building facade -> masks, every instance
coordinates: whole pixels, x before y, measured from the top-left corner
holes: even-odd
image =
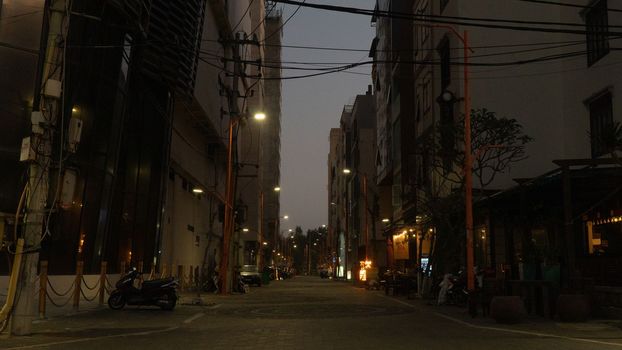
[[[524,133],[534,139],[526,147],[526,158],[498,174],[493,182],[484,188],[473,185],[482,193],[497,193],[476,206],[475,241],[477,264],[490,267],[513,279],[525,278],[526,263],[539,263],[537,278],[545,278],[545,265],[557,266],[557,281],[560,264],[562,284],[578,277],[591,278],[601,284],[612,284],[615,278],[606,279],[599,271],[614,271],[610,267],[619,263],[618,245],[613,232],[617,232],[618,196],[615,185],[617,163],[611,159],[611,149],[603,142],[619,120],[615,113],[621,102],[615,91],[620,82],[616,61],[620,54],[610,49],[615,39],[610,33],[622,18],[611,9],[611,1],[569,1],[570,7],[539,3],[482,1],[440,1],[417,0],[413,5],[413,12],[426,16],[450,16],[476,18],[528,18],[532,21],[578,24],[577,33],[549,32],[535,29],[525,30],[456,26],[452,28],[421,23],[414,26],[414,68],[416,104],[416,134],[419,139],[432,132],[435,125],[459,120],[465,101],[463,73],[464,46],[462,36],[467,29],[470,49],[469,89],[473,109],[487,109],[502,117],[514,118],[522,125]],[[433,183],[435,170],[421,154],[416,162],[421,183]],[[443,92],[449,92],[456,97],[451,104],[438,103]],[[474,154],[483,154],[486,150],[474,150]],[[529,64],[515,64],[522,61],[534,61]],[[539,27],[533,24],[522,27]]]
[[[107,261],[109,273],[132,266],[145,271],[154,270],[177,274],[181,266],[214,270],[222,256],[222,217],[226,179],[229,119],[239,116],[248,116],[262,109],[270,109],[275,118],[266,132],[251,118],[237,123],[234,133],[237,226],[232,266],[257,262],[260,226],[260,195],[264,173],[275,174],[270,181],[278,183],[279,154],[272,153],[279,148],[256,147],[268,139],[277,144],[280,130],[280,85],[267,88],[261,77],[280,72],[278,61],[268,73],[262,65],[240,64],[265,59],[269,52],[272,60],[280,60],[280,51],[265,45],[267,23],[280,30],[280,11],[276,17],[274,4],[261,1],[194,0],[190,1],[101,1],[72,1],[70,24],[65,40],[67,44],[62,97],[65,119],[50,131],[58,139],[69,130],[69,120],[78,119],[82,124],[81,141],[72,145],[53,144],[49,172],[48,216],[42,241],[41,259],[48,260],[50,274],[72,274],[78,261],[84,261],[84,273],[98,273],[101,262]],[[0,80],[2,90],[0,120],[6,127],[0,158],[7,177],[0,190],[2,241],[11,244],[14,225],[19,236],[23,227],[13,219],[23,189],[27,182],[27,162],[19,162],[22,139],[31,133],[31,112],[41,110],[38,94],[43,78],[41,71],[50,12],[47,1],[2,2],[1,17],[14,16],[15,20],[0,22],[0,35],[7,46],[0,48],[2,67],[19,75],[2,74]],[[244,57],[235,58],[234,47],[247,46]],[[7,272],[6,259],[1,259],[0,271]],[[280,43],[280,32],[269,39]],[[272,197],[272,207],[278,207],[278,197]]]

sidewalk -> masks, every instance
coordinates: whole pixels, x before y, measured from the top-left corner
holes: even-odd
[[[526,316],[520,323],[510,325],[497,323],[490,317],[482,317],[481,309],[478,309],[478,315],[473,319],[465,307],[449,306],[437,306],[434,300],[420,299],[408,299],[403,296],[387,296],[381,291],[369,291],[379,296],[410,307],[422,312],[427,312],[455,323],[464,326],[493,331],[545,337],[563,338],[596,343],[611,344],[622,346],[622,320],[591,320],[581,323],[567,323],[532,315]]]

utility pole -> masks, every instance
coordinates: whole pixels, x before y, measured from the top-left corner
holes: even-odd
[[[222,254],[220,268],[220,280],[221,286],[220,290],[222,294],[226,294],[230,293],[232,284],[232,266],[229,261],[232,255],[231,242],[235,226],[234,214],[235,188],[234,162],[234,152],[237,152],[237,138],[234,138],[234,130],[239,124],[242,117],[238,104],[238,98],[247,96],[242,96],[239,91],[239,79],[243,77],[244,73],[240,68],[242,61],[240,54],[240,46],[250,44],[260,45],[256,40],[250,40],[245,37],[241,39],[239,34],[236,33],[234,39],[225,42],[231,42],[233,69],[232,80],[232,87],[227,92],[229,112],[229,117],[227,159],[227,171],[225,201],[225,214],[223,231]]]
[[[35,151],[33,160],[29,155],[26,160],[30,162],[29,169],[29,194],[27,198],[23,235],[25,244],[24,251],[24,270],[18,282],[17,289],[18,298],[13,313],[11,333],[15,335],[28,335],[32,333],[32,322],[36,316],[37,306],[35,298],[35,286],[39,256],[38,251],[42,237],[44,220],[47,212],[46,208],[49,183],[49,169],[52,164],[52,139],[51,135],[57,125],[56,121],[58,116],[63,114],[63,105],[60,101],[63,87],[62,80],[66,69],[60,67],[64,65],[66,43],[69,25],[69,18],[66,0],[46,1],[45,13],[49,13],[48,37],[41,40],[46,40],[46,51],[41,53],[46,56],[41,70],[41,88],[37,87],[37,91],[41,91],[41,105],[33,107],[39,111],[34,111],[31,116],[32,128],[29,148]],[[58,127],[64,128],[62,120]],[[61,139],[60,147],[64,146]]]
[[[231,292],[231,273],[229,263],[231,253],[231,242],[234,225],[234,213],[233,206],[234,196],[233,165],[234,139],[233,134],[239,118],[238,102],[239,92],[239,64],[240,60],[237,40],[233,40],[232,51],[234,68],[232,88],[227,92],[229,108],[229,117],[227,159],[225,206],[222,249],[220,269],[221,284],[220,288],[221,294],[227,294]]]

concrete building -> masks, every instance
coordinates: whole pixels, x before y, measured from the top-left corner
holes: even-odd
[[[344,207],[341,201],[341,194],[345,188],[341,187],[343,179],[339,170],[343,168],[341,161],[341,153],[343,136],[341,128],[331,128],[329,136],[329,151],[327,165],[327,174],[328,182],[327,186],[328,220],[328,243],[329,253],[333,259],[331,266],[336,275],[339,264],[338,260],[340,248],[339,241],[339,237],[344,231],[343,223],[344,219],[342,214],[344,211],[339,209]]]
[[[260,229],[259,204],[262,180],[278,183],[280,116],[280,82],[272,81],[269,90],[258,76],[279,75],[278,62],[268,71],[262,66],[247,64],[240,68],[246,76],[233,78],[224,72],[234,72],[232,49],[236,32],[245,40],[244,61],[264,60],[268,52],[272,61],[280,60],[280,49],[251,43],[264,43],[266,25],[280,29],[280,12],[264,1],[226,1],[222,0],[102,2],[72,1],[72,10],[64,94],[65,116],[83,120],[82,139],[75,152],[62,151],[63,161],[60,175],[65,184],[56,197],[57,164],[51,162],[48,233],[42,244],[41,259],[50,260],[50,274],[68,274],[74,272],[77,261],[84,261],[84,273],[98,273],[101,261],[107,261],[110,273],[131,265],[149,272],[151,268],[176,274],[181,266],[204,267],[213,270],[220,260],[222,240],[222,210],[225,188],[228,123],[233,108],[246,116],[264,108],[275,117],[264,133],[252,118],[236,129],[235,159],[238,182],[236,200],[246,208],[246,222],[239,223],[234,265],[255,262]],[[4,125],[0,158],[6,177],[0,192],[0,239],[11,242],[15,212],[25,181],[24,172],[28,164],[19,162],[21,139],[31,134],[30,112],[39,110],[40,65],[43,59],[47,11],[42,0],[1,3],[2,18],[16,16],[10,21],[0,21],[0,36],[5,44],[0,50],[0,61],[8,72],[0,77],[0,122]],[[230,102],[226,95],[231,94],[235,78],[239,86],[240,97]],[[271,197],[271,213],[278,210],[278,197]],[[280,31],[267,39],[280,44]],[[59,159],[58,148],[54,147],[51,159]],[[0,263],[0,271],[7,272],[4,257]],[[243,237],[245,227],[255,236]],[[266,6],[275,11],[266,17]],[[256,245],[247,250],[249,240]],[[60,136],[60,127],[52,131]],[[102,20],[93,22],[92,15]],[[254,250],[253,259],[247,257]]]
[[[337,277],[352,279],[357,279],[361,261],[369,260],[375,265],[386,266],[386,247],[380,219],[378,205],[380,194],[376,184],[376,156],[377,152],[376,137],[376,99],[370,87],[365,95],[357,95],[353,104],[344,106],[340,121],[340,128],[330,129],[330,151],[328,157],[328,215],[329,223],[328,228]]]
[[[359,95],[355,98],[348,127],[344,130],[349,137],[350,149],[345,149],[347,162],[345,167],[349,170],[349,174],[340,173],[347,178],[346,188],[347,212],[350,258],[352,264],[353,276],[357,276],[361,261],[371,261],[374,267],[386,267],[386,247],[381,220],[379,216],[379,199],[380,195],[376,182],[376,157],[377,152],[376,135],[376,118],[375,97],[372,93],[370,85],[365,95]]]
[[[247,62],[270,59],[280,59],[280,51],[274,52],[274,47],[263,45],[267,28],[280,17],[273,4],[262,1],[243,1],[227,4],[210,2],[207,9],[201,51],[212,53],[205,58],[206,62],[200,62],[194,98],[189,104],[184,104],[176,110],[171,158],[173,171],[170,177],[167,207],[169,219],[163,241],[163,263],[172,266],[200,266],[206,269],[208,274],[218,265],[221,257],[223,200],[225,194],[227,141],[229,136],[227,126],[230,115],[229,100],[221,94],[233,86],[233,78],[224,76],[220,68],[220,57],[232,57],[232,45],[218,42],[224,38],[248,38],[248,43],[239,45],[245,54],[241,59]],[[238,78],[239,92],[237,107],[244,119],[234,127],[234,164],[236,224],[232,239],[231,264],[234,269],[242,265],[258,265],[262,239],[262,197],[267,197],[262,180],[268,174],[278,173],[280,161],[277,149],[264,147],[264,140],[269,139],[278,144],[280,137],[280,91],[274,91],[274,81],[269,89],[265,81],[252,78],[274,75],[278,68],[271,68],[269,72],[262,66],[245,64],[241,67],[247,78]],[[278,207],[278,198],[271,197],[263,206]],[[266,120],[258,121],[252,117],[259,112],[267,114]],[[235,69],[232,62],[223,67],[231,72]],[[269,209],[264,211],[264,216],[273,212]],[[272,195],[272,185],[268,194]],[[201,193],[192,193],[195,189]]]
[[[401,255],[396,258],[393,252],[393,235],[399,235],[405,229],[415,224],[416,214],[414,151],[414,93],[415,87],[413,77],[412,60],[413,38],[413,21],[379,16],[373,16],[372,23],[376,28],[376,36],[373,40],[369,55],[376,62],[373,66],[372,77],[377,109],[377,141],[378,149],[376,159],[380,217],[384,220],[383,226],[387,240],[387,252],[390,266],[399,265],[403,267],[407,264],[408,258]],[[376,10],[381,12],[412,13],[412,1],[380,0],[376,2]]]
[[[476,244],[482,264],[503,270],[502,266],[511,266],[514,279],[519,277],[519,259],[528,255],[529,245],[523,242],[535,242],[537,250],[548,256],[549,261],[561,262],[567,282],[573,273],[604,281],[604,277],[598,272],[619,264],[615,238],[602,248],[602,238],[615,236],[619,229],[607,226],[619,209],[619,205],[606,193],[615,192],[612,160],[606,160],[609,154],[600,142],[621,118],[614,113],[622,107],[622,101],[616,92],[621,83],[620,67],[616,64],[621,54],[609,48],[614,46],[616,27],[622,20],[618,12],[609,10],[615,6],[605,0],[588,1],[576,0],[564,2],[569,5],[485,0],[467,1],[442,1],[416,0],[412,11],[423,15],[477,18],[524,19],[543,22],[572,23],[577,33],[544,32],[539,24],[519,24],[529,30],[454,26],[459,33],[468,30],[471,61],[479,65],[470,67],[470,91],[473,110],[485,108],[502,117],[515,118],[534,140],[527,145],[527,158],[513,165],[484,190],[501,191],[487,208],[476,224]],[[414,60],[421,63],[414,66],[416,85],[416,134],[419,138],[430,132],[435,124],[457,119],[463,109],[463,43],[449,28],[418,23],[414,29]],[[512,209],[531,219],[509,222],[508,215],[489,209],[526,201],[528,205]],[[437,99],[443,91],[449,91],[457,97],[450,109],[439,105]],[[416,161],[421,179],[432,179],[432,170],[421,157]],[[543,205],[543,193],[548,193],[552,202]],[[599,167],[589,174],[581,166]],[[510,64],[514,62],[536,60],[529,64]],[[533,210],[541,205],[545,207],[539,214]],[[510,63],[499,67],[487,66],[500,63]],[[424,62],[441,61],[438,65]],[[569,26],[555,25],[557,29]]]
[[[282,98],[281,71],[281,52],[283,19],[281,10],[275,7],[276,3],[269,1],[266,6],[269,10],[265,22],[265,31],[266,35],[265,46],[265,59],[264,76],[269,79],[264,82],[265,91],[264,98],[264,107],[267,117],[262,127],[260,139],[261,146],[260,191],[263,195],[263,219],[260,225],[262,230],[264,252],[263,259],[267,261],[277,243],[280,229],[280,192],[273,190],[280,186],[281,140],[281,104]],[[266,241],[269,245],[264,245]]]

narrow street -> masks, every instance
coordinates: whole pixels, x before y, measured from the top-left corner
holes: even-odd
[[[529,323],[511,326],[497,326],[489,319],[471,321],[462,317],[460,309],[449,307],[438,308],[417,300],[389,297],[378,291],[368,291],[343,283],[311,277],[298,277],[253,289],[250,294],[207,298],[215,304],[205,307],[180,304],[172,313],[146,308],[127,308],[121,311],[101,310],[71,316],[55,318],[37,323],[34,336],[0,340],[0,349],[27,349],[36,348],[59,349],[186,349],[483,349],[622,349],[622,331],[618,328],[592,324],[555,324],[551,322]]]

